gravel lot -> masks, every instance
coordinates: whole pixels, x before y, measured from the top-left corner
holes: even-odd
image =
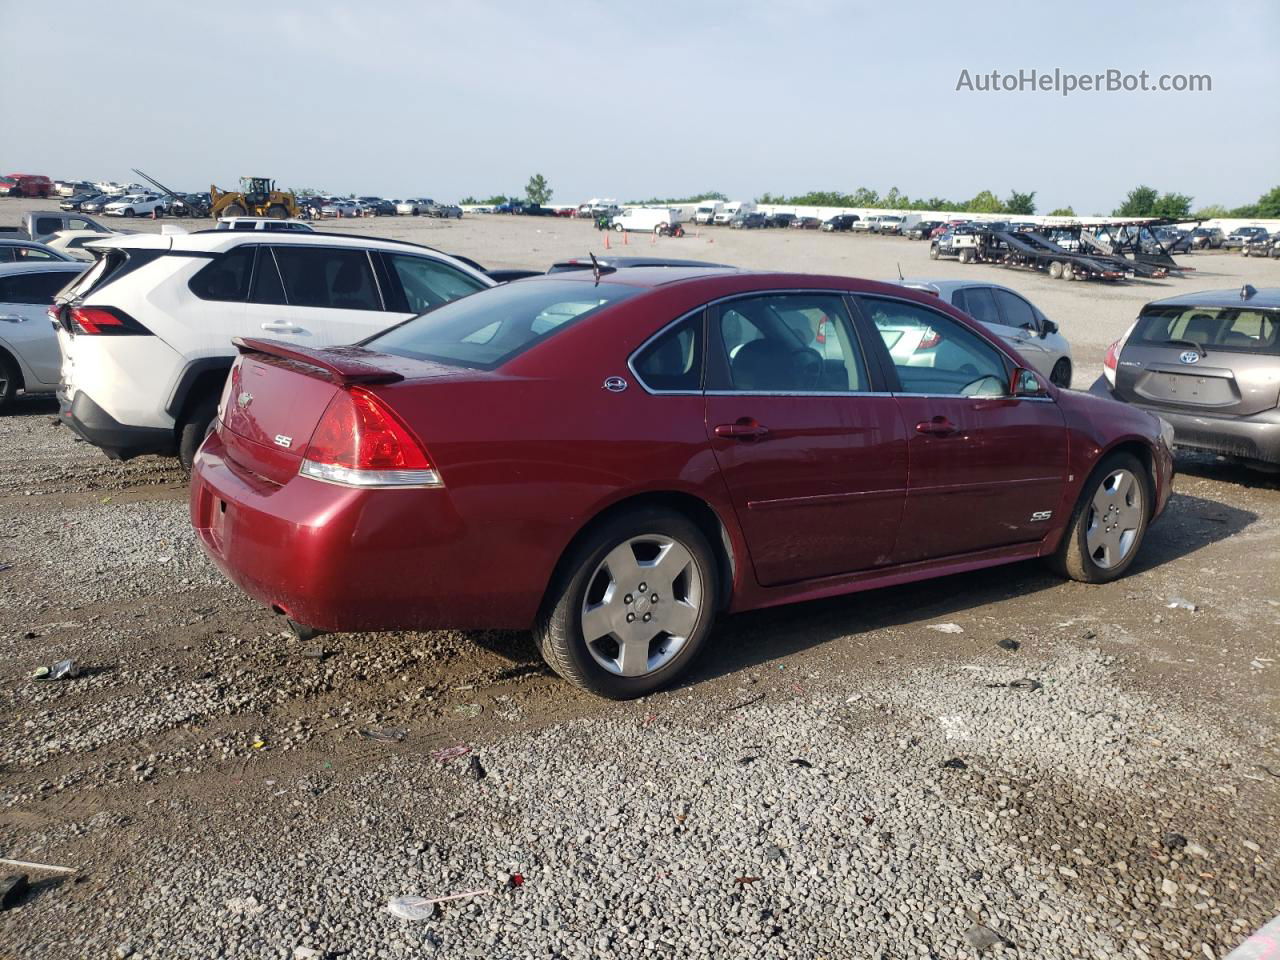
[[[1199,458],[1180,458],[1175,495],[1129,578],[1101,588],[1061,582],[1033,563],[725,619],[688,683],[634,704],[599,703],[549,676],[524,633],[339,635],[304,644],[222,581],[187,534],[184,480],[171,463],[153,457],[116,465],[53,424],[54,405],[34,398],[0,419],[0,856],[76,867],[74,876],[29,870],[33,893],[0,916],[0,958],[606,957],[951,958],[1221,958],[1280,908],[1280,483]],[[707,231],[658,245],[672,255],[872,276],[983,273],[1029,294],[1094,363],[1142,302],[1179,289],[1274,283],[1275,262],[1214,255],[1193,256],[1197,279],[1105,287],[927,260],[922,244],[860,237]],[[495,266],[539,265],[602,246],[589,224],[493,217],[450,223],[404,219],[343,224],[353,230],[422,240]],[[413,922],[387,913],[390,898],[470,893]],[[69,656],[82,666],[77,679],[35,680],[32,671]]]

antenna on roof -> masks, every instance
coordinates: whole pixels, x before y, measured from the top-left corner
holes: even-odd
[[[903,282],[905,279],[901,271],[900,262],[897,265],[899,282]]]
[[[595,284],[598,285],[601,277],[601,269],[596,257],[593,252],[589,253],[592,262],[592,266]]]

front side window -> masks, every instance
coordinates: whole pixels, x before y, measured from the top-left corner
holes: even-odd
[[[626,285],[549,279],[502,285],[442,305],[374,337],[363,344],[378,352],[490,370],[601,310],[639,293],[641,288]]]
[[[645,386],[654,391],[677,392],[697,391],[701,389],[702,371],[702,341],[703,315],[700,311],[666,331],[639,352],[633,362],[633,370]]]
[[[289,303],[294,306],[360,310],[382,310],[381,304],[368,254],[362,250],[314,246],[280,246],[273,249]]]
[[[916,304],[882,298],[863,297],[861,303],[889,352],[903,393],[946,396],[1005,396],[1008,392],[1008,372],[1002,355],[993,347],[953,318]]]
[[[1035,330],[1038,326],[1034,310],[1028,302],[1015,294],[1005,290],[995,289],[994,294],[1003,311],[1006,325],[1013,327]]]
[[[403,288],[409,309],[412,313],[422,313],[485,288],[480,281],[447,264],[424,257],[398,254],[386,254]]]
[[[717,368],[727,372],[727,382],[714,384],[714,388],[749,393],[818,393],[866,390],[865,366],[851,335],[851,326],[841,296],[834,294],[787,293],[756,296],[733,301],[721,307],[717,324],[722,355]]]

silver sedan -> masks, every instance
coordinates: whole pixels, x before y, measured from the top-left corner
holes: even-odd
[[[1046,376],[1057,386],[1067,388],[1071,385],[1073,368],[1070,344],[1060,332],[1058,326],[1019,293],[997,284],[969,281],[909,278],[898,281],[901,285],[928,292],[972,316],[1016,351],[1036,370]]]

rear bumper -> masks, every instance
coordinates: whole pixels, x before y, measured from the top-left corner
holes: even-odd
[[[132,426],[120,423],[97,404],[82,390],[75,392],[74,398],[68,397],[65,387],[60,386],[57,391],[59,402],[59,415],[61,422],[80,438],[104,451],[110,459],[127,460],[143,454],[173,454],[176,450],[174,431],[168,429]]]
[[[1176,447],[1202,451],[1263,464],[1280,464],[1280,409],[1274,409],[1247,417],[1217,417],[1203,413],[1179,411],[1136,403],[1132,405],[1163,418],[1174,428]],[[1100,378],[1090,389],[1092,393],[1118,400],[1110,391],[1104,379]]]
[[[227,577],[254,599],[304,625],[335,632],[451,628],[468,629],[527,629],[533,621],[545,582],[503,562],[520,547],[509,540],[503,551],[500,530],[463,523],[446,489],[358,490],[298,476],[278,486],[231,463],[217,431],[208,437],[195,459],[190,488],[190,518],[204,550]]]

